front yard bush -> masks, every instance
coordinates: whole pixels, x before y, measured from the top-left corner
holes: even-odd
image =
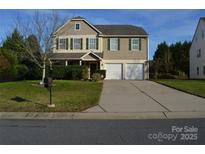
[[[176,75],[168,74],[162,74],[158,75],[158,78],[161,79],[176,79],[178,77]]]
[[[100,74],[102,79],[106,78],[106,70],[98,70],[95,72]]]
[[[65,66],[62,66],[58,65],[56,66],[52,66],[52,73],[47,76],[52,76],[54,80],[55,79],[64,79],[66,74],[65,70]],[[48,68],[47,71],[49,71]]]
[[[87,66],[71,65],[66,66],[60,65],[56,65],[52,66],[52,73],[48,74],[54,78],[52,79],[60,79],[75,80],[86,79],[88,76],[88,70]]]
[[[100,73],[94,73],[92,76],[92,80],[95,81],[100,81],[102,78]]]

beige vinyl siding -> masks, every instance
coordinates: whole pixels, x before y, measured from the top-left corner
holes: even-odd
[[[63,28],[59,30],[56,35],[57,37],[60,36],[75,35],[97,35],[98,33],[91,27],[86,23],[83,21],[70,21],[66,26],[62,27]],[[80,24],[80,29],[78,30],[75,29],[75,24],[78,23]]]
[[[110,60],[109,59],[116,59],[133,60],[147,60],[147,54],[148,46],[147,38],[141,38],[141,50],[139,51],[130,51],[129,48],[129,38],[120,38],[120,50],[116,52],[113,52],[108,49],[108,38],[103,38],[103,45],[104,59]]]

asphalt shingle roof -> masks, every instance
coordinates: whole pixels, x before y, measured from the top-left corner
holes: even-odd
[[[84,55],[87,53],[52,53],[47,56],[51,59],[79,59]],[[103,54],[101,53],[94,53],[97,55],[102,58],[103,56]]]
[[[148,35],[148,33],[141,27],[130,25],[93,25],[100,31],[101,31],[103,35]]]

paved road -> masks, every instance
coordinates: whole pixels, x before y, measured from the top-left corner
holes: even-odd
[[[126,113],[149,112],[162,112],[160,113],[167,112],[205,112],[205,99],[195,96],[173,89],[151,81],[139,81],[131,80],[133,81],[125,80],[105,80],[104,82],[102,94],[100,99],[99,106],[93,107],[84,112],[101,112],[122,113]]]
[[[176,120],[0,120],[0,144],[67,144],[131,144],[205,144],[205,119],[193,119],[181,120]],[[193,132],[191,133],[184,132],[188,130]],[[183,132],[177,133],[176,130]],[[181,134],[187,134],[184,136]],[[172,131],[171,129],[175,129]],[[183,130],[180,128],[184,128]]]

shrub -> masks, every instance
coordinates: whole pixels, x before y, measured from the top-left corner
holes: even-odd
[[[95,72],[100,74],[102,79],[106,78],[106,70],[98,70]]]
[[[51,76],[55,79],[64,79],[66,74],[65,69],[65,68],[66,67],[62,66],[58,65],[60,66],[53,66],[52,68],[52,72]]]
[[[32,80],[37,80],[41,79],[42,75],[42,68],[40,68],[37,64],[32,61],[28,59],[23,59],[25,60],[21,63],[25,65],[26,65],[28,69],[28,73],[26,74],[25,79]]]
[[[100,73],[94,73],[92,76],[92,80],[95,81],[100,81],[102,78]]]
[[[78,79],[82,79],[82,70],[83,70],[82,66],[74,65],[70,67],[71,71],[71,79],[75,79],[74,80]],[[69,67],[66,67],[66,69],[69,69]]]
[[[87,66],[85,66],[82,71],[82,79],[87,80],[88,80],[88,70]]]
[[[49,75],[53,77],[55,79],[69,79],[67,80],[72,79],[76,80],[79,79],[87,79],[88,77],[88,71],[87,66],[71,65],[67,66],[61,65],[53,65],[52,67],[52,71],[51,75],[47,70],[47,75]]]
[[[188,79],[188,77],[185,72],[181,71],[178,71],[178,75],[177,79]]]
[[[177,76],[169,74],[162,74],[158,75],[158,78],[161,79],[176,79],[177,77]]]
[[[29,71],[28,67],[25,65],[24,65],[20,64],[22,65],[17,65],[16,69],[17,67],[17,70],[18,74],[17,72],[17,78],[18,80],[22,80],[26,78],[26,76]]]

